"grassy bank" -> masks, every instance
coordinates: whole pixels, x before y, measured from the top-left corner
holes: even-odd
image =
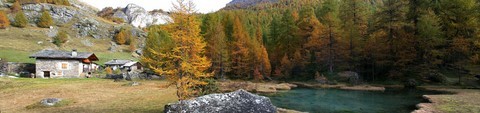
[[[58,112],[99,112],[106,113],[129,112],[162,112],[165,104],[176,101],[175,90],[174,88],[161,88],[160,86],[165,85],[166,81],[139,81],[143,85],[130,87],[128,86],[121,86],[129,82],[113,82],[113,80],[99,79],[32,79],[24,78],[16,79],[0,78],[0,111],[5,112],[49,112],[53,111]],[[68,105],[48,108],[38,107],[30,107],[45,98],[61,98],[69,101]]]
[[[476,89],[461,89],[457,87],[448,87],[430,86],[426,86],[427,89],[432,90],[443,91],[453,93],[451,94],[429,95],[424,96],[432,103],[424,103],[420,104],[421,108],[421,109],[416,111],[416,113],[429,113],[433,112],[446,113],[479,113],[480,111],[480,90]]]

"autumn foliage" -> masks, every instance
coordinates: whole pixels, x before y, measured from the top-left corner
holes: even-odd
[[[200,24],[195,14],[194,5],[192,1],[177,0],[177,4],[175,4],[174,9],[171,15],[173,22],[157,30],[165,30],[169,34],[172,44],[171,49],[148,49],[147,54],[150,54],[154,56],[143,56],[142,61],[144,62],[148,62],[148,67],[158,74],[167,76],[172,85],[176,85],[177,89],[177,95],[181,101],[199,94],[204,90],[198,87],[209,84],[203,80],[214,76],[210,73],[205,72],[210,68],[211,64],[210,60],[205,55],[205,50],[206,44],[200,33]],[[161,59],[154,59],[159,58]]]
[[[47,10],[44,10],[42,13],[42,14],[39,19],[37,23],[38,26],[44,28],[48,28],[54,24],[54,22],[50,14]]]
[[[8,27],[9,27],[10,23],[10,22],[6,13],[4,12],[6,11],[0,11],[0,29],[4,29]]]
[[[23,28],[27,26],[28,22],[27,18],[26,18],[24,13],[22,12],[24,11],[20,11],[18,12],[17,12],[15,16],[14,21],[12,24],[14,26],[18,27]]]

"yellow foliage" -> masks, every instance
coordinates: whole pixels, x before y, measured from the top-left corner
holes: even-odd
[[[17,12],[21,10],[22,10],[21,7],[20,3],[17,1],[16,0],[11,8],[12,12]]]
[[[211,67],[211,62],[204,54],[206,44],[200,34],[200,24],[195,14],[194,5],[191,1],[187,2],[184,0],[177,0],[177,3],[174,7],[174,11],[170,14],[173,22],[161,28],[165,30],[169,33],[175,46],[170,50],[165,50],[159,49],[157,50],[149,49],[149,53],[154,55],[154,57],[145,57],[141,59],[145,62],[149,62],[149,68],[159,75],[165,75],[172,85],[175,84],[177,88],[177,95],[181,101],[192,97],[199,93],[192,88],[199,86],[208,84],[200,79],[212,77],[214,75],[212,74],[204,72]],[[155,59],[157,58],[163,58],[161,59]]]
[[[43,28],[47,28],[53,25],[54,23],[52,18],[49,12],[45,10],[44,12],[43,10],[41,17],[39,18],[39,22],[37,24],[38,26]]]
[[[106,69],[105,67],[105,72],[108,74],[113,74],[113,70],[109,67],[107,67]]]

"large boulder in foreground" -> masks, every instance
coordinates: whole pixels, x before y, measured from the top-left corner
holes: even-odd
[[[190,100],[183,100],[177,103],[169,104],[165,106],[165,113],[276,113],[277,111],[275,106],[271,103],[270,99],[266,97],[253,94],[241,89],[234,92],[222,94],[212,94],[203,96]]]

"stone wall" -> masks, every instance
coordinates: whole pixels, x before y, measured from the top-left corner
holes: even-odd
[[[35,71],[35,64],[27,63],[21,63],[11,62],[8,62],[4,63],[0,63],[0,71],[7,73],[16,74],[25,74],[34,73]]]
[[[77,60],[60,60],[42,59],[37,59],[36,62],[36,74],[37,78],[44,78],[44,71],[50,71],[50,77],[53,78],[80,78],[83,70],[83,63]],[[62,69],[62,63],[66,63],[68,64],[67,69]]]

